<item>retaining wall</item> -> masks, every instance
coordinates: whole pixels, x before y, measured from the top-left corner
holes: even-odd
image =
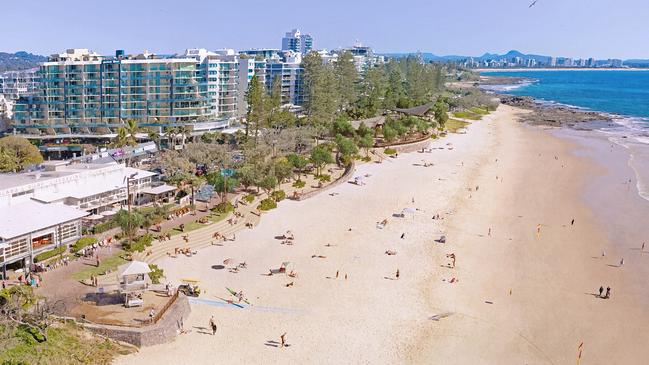
[[[353,173],[355,169],[355,164],[353,160],[349,166],[347,166],[342,176],[333,182],[323,187],[307,193],[300,195],[298,199],[299,201],[307,199],[341,184],[348,181],[350,177]]]
[[[179,295],[175,301],[166,311],[160,320],[156,324],[140,327],[132,327],[83,323],[81,325],[88,330],[115,340],[121,341],[132,344],[139,347],[156,345],[166,343],[173,341],[180,331],[181,324],[189,315],[191,310],[187,296]]]

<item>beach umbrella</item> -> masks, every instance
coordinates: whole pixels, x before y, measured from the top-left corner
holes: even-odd
[[[290,265],[290,262],[282,262],[282,266],[284,267],[288,267],[286,266]]]
[[[407,214],[405,213],[411,214],[415,214],[416,210],[413,208],[407,207],[409,208],[404,208],[402,211],[403,214]]]
[[[225,265],[228,265],[232,263],[234,261],[230,258],[229,258],[223,261],[224,266]]]

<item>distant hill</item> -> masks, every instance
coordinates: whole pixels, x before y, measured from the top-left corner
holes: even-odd
[[[36,55],[22,51],[14,53],[10,53],[0,52],[0,72],[27,69],[37,67],[39,66],[39,63],[47,61],[47,57],[39,55]]]
[[[511,59],[517,57],[519,57],[525,60],[531,59],[535,59],[539,62],[548,63],[551,57],[547,56],[530,54],[524,54],[515,50],[511,50],[505,54],[499,55],[501,54],[486,53],[481,56],[451,55],[439,56],[432,53],[425,52],[419,53],[387,53],[382,55],[390,57],[397,57],[395,58],[406,57],[409,55],[420,55],[424,61],[460,61],[472,58],[476,61],[488,60]]]

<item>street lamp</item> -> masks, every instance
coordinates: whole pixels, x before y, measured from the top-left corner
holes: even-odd
[[[132,216],[131,218],[131,199],[130,188],[131,180],[133,180],[136,178],[134,177],[138,175],[138,171],[128,176],[125,176],[124,179],[126,181],[127,193],[127,198],[128,220],[128,225],[127,225],[129,237],[129,242],[133,241],[132,240],[131,225]]]

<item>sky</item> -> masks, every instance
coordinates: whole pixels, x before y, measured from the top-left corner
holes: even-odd
[[[649,0],[538,0],[535,6],[529,8],[530,0],[397,0],[325,0],[275,1],[247,0],[243,1],[201,0],[0,0],[0,51],[13,52],[22,50],[45,55],[61,52],[68,48],[87,48],[103,54],[113,54],[116,49],[123,49],[128,53],[136,53],[146,50],[157,53],[172,54],[196,47],[214,49],[280,48],[282,35],[295,27],[314,36],[315,47],[329,49],[352,45],[359,41],[379,52],[431,52],[438,55],[456,54],[474,56],[490,53],[504,53],[513,49],[526,53],[568,57],[623,58],[649,58],[649,44],[646,23],[649,18]]]

